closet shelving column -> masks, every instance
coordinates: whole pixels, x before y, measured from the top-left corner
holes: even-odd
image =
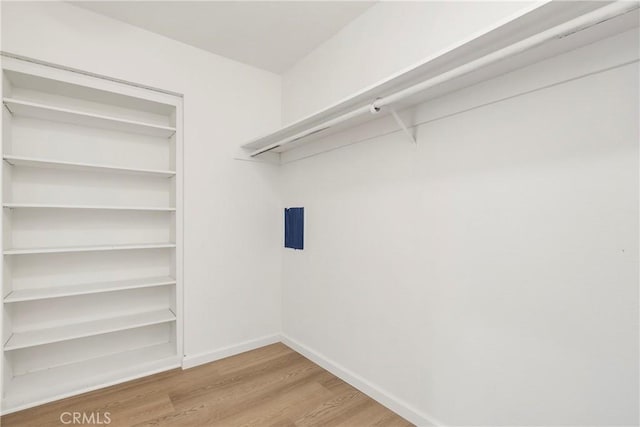
[[[182,144],[181,133],[182,101],[181,97],[21,60],[3,58],[2,187],[3,314],[2,318],[3,370],[2,413],[6,413],[182,365]]]

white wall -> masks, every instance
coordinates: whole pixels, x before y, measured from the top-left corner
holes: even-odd
[[[280,125],[280,77],[215,55],[64,3],[2,2],[2,50],[9,52],[184,94],[184,150],[185,174],[184,205],[185,353],[190,357],[280,332],[280,283],[281,279],[280,230],[272,224],[280,224],[280,201],[275,179],[279,170],[269,166],[233,160],[237,146],[243,141]]]
[[[423,60],[429,56],[478,32],[494,25],[512,15],[531,8],[543,2],[526,1],[506,2],[476,1],[415,1],[379,2],[373,6],[283,74],[283,122],[289,123],[315,112]]]
[[[2,3],[2,50],[185,93],[185,217],[186,353],[195,356],[279,331],[280,281],[283,273],[283,330],[290,338],[343,367],[425,420],[429,414],[449,425],[630,424],[638,422],[638,265],[638,96],[637,65],[626,65],[437,120],[441,116],[493,100],[506,89],[579,75],[589,61],[558,59],[425,105],[415,115],[436,120],[420,127],[416,148],[397,133],[285,165],[282,169],[231,160],[237,144],[278,125],[280,118],[280,78],[62,3]],[[485,4],[404,3],[402,8],[385,3],[376,6],[284,75],[283,111],[286,121],[301,117],[405,67],[432,52],[528,4]],[[281,219],[280,184],[285,192],[285,204],[307,207],[306,250],[281,252]],[[617,63],[606,54],[638,51],[629,37],[597,49],[595,70]]]
[[[296,346],[363,385],[372,394],[415,422],[437,422],[447,425],[636,425],[638,421],[638,116],[638,31],[634,31],[535,65],[423,105],[411,113],[420,124],[416,147],[400,132],[371,139],[379,125],[375,123],[317,142],[316,148],[341,138],[344,143],[366,141],[303,159],[287,152],[283,178],[285,205],[306,207],[305,251],[284,250],[283,332]],[[350,46],[359,49],[358,39],[334,39],[348,58]],[[330,72],[328,63],[308,76]]]

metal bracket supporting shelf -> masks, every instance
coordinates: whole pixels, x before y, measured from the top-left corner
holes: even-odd
[[[395,110],[396,109],[391,108],[390,111],[393,117],[397,123],[412,143],[417,144],[417,141],[414,135],[405,124],[401,117],[398,114]]]

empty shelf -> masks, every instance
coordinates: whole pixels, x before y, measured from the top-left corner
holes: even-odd
[[[61,247],[39,248],[14,248],[5,250],[3,254],[7,255],[41,254],[48,253],[88,252],[100,251],[123,250],[144,249],[167,248],[176,248],[176,243],[149,243],[147,244],[133,244],[111,245],[81,246]]]
[[[79,209],[92,210],[90,209],[99,210],[117,210],[140,211],[157,211],[161,212],[165,211],[169,212],[177,210],[176,208],[166,207],[146,207],[124,206],[102,205],[77,205],[55,204],[22,203],[4,203],[3,207],[12,209],[17,208],[44,209]]]
[[[35,300],[64,297],[78,295],[91,294],[126,290],[150,287],[172,285],[176,284],[176,279],[168,276],[163,277],[156,277],[93,283],[42,288],[20,289],[11,291],[4,299],[4,303],[12,303]]]
[[[49,105],[34,102],[10,98],[4,98],[3,102],[10,112],[15,115],[60,122],[119,131],[136,133],[167,138],[171,136],[175,133],[176,129],[171,127],[103,115],[75,110]]]
[[[628,2],[614,2],[609,4],[596,2],[570,2],[548,1],[526,8],[499,23],[458,42],[426,58],[419,63],[387,78],[317,112],[243,144],[248,156],[252,157],[269,151],[284,152],[391,113],[391,109],[400,110],[410,108],[453,92],[578,48],[637,27],[637,14],[628,12],[638,6]],[[378,101],[386,98],[388,102],[381,106]],[[585,16],[589,17],[588,21],[582,20]],[[403,95],[392,101],[396,95]]]
[[[15,350],[23,348],[80,338],[151,325],[174,321],[176,318],[173,312],[168,309],[163,309],[130,315],[116,317],[71,324],[50,328],[32,330],[21,332],[12,333],[4,347],[5,351]]]
[[[139,175],[146,175],[162,177],[171,177],[176,175],[176,171],[124,167],[93,164],[92,163],[70,162],[48,159],[34,158],[22,156],[5,155],[4,160],[11,165],[52,169],[57,169],[77,171],[102,172]]]
[[[5,384],[5,390],[9,389],[8,397],[5,402],[4,411],[14,411],[27,406],[32,406],[34,402],[43,403],[87,391],[110,385],[116,382],[133,379],[180,366],[180,362],[173,343],[165,343],[156,345],[128,351],[117,353],[43,370],[32,372],[14,377],[11,381]]]

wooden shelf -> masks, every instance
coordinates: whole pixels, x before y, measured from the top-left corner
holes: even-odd
[[[101,205],[75,205],[53,204],[40,204],[18,203],[4,203],[2,207],[12,209],[69,209],[92,210],[109,210],[132,211],[147,211],[168,212],[172,212],[176,210],[175,208],[167,207],[145,207],[123,206]]]
[[[56,121],[84,126],[101,128],[124,132],[129,132],[168,138],[172,136],[176,130],[174,127],[165,126],[91,113],[28,101],[10,98],[4,98],[3,101],[8,110],[14,115],[22,116],[52,121]]]
[[[80,246],[41,248],[18,248],[8,249],[4,251],[4,255],[42,254],[49,253],[89,252],[100,251],[123,250],[144,249],[167,248],[174,248],[176,247],[175,243],[149,243],[147,244],[134,244],[112,245]]]
[[[176,318],[173,312],[168,309],[163,309],[130,315],[96,320],[78,323],[43,329],[39,329],[12,333],[5,345],[3,350],[8,351],[75,339],[146,326],[174,321]]]
[[[103,387],[126,380],[130,380],[181,366],[179,358],[176,354],[175,345],[170,342],[108,355],[83,361],[32,372],[14,377],[4,388],[9,391],[2,412],[12,412],[20,409]]]
[[[22,166],[40,168],[79,171],[100,172],[139,175],[155,176],[168,178],[176,175],[176,171],[133,168],[93,164],[89,163],[70,162],[21,156],[6,155],[2,158],[9,164],[15,166]]]
[[[11,291],[4,299],[4,303],[13,303],[54,298],[119,291],[151,287],[175,285],[177,280],[168,276],[164,277],[156,277],[115,281],[51,287],[43,288],[20,289]]]
[[[322,110],[241,145],[247,156],[255,156],[266,150],[276,153],[292,150],[313,141],[384,116],[390,113],[389,108],[384,108],[376,114],[370,113],[370,106],[378,98],[384,98],[451,71],[512,45],[600,8],[605,7],[608,3],[590,2],[548,2],[537,4],[489,28],[438,52],[415,65],[364,89]],[[519,54],[507,57],[491,64],[435,85],[394,103],[393,108],[399,111],[509,72],[578,48],[637,27],[637,12],[630,12],[610,19],[604,19],[596,25],[586,26]]]

